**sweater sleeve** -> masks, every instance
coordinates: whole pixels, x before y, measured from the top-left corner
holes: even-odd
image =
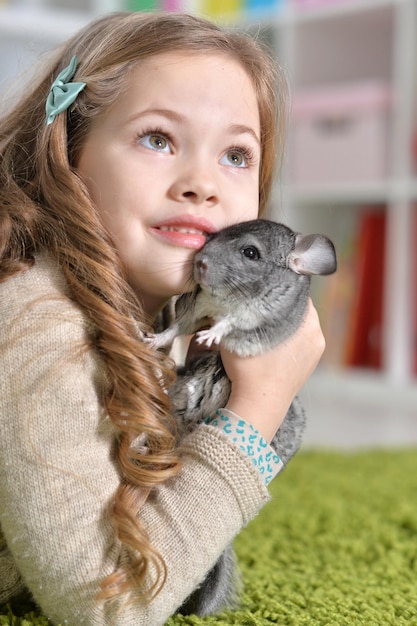
[[[9,316],[11,325],[0,334],[8,340],[1,345],[0,416],[2,436],[0,442],[0,522],[8,549],[26,585],[43,611],[53,622],[72,625],[105,626],[111,624],[118,626],[162,625],[203,578],[226,546],[270,498],[258,472],[249,459],[218,429],[205,424],[189,436],[183,446],[183,466],[180,474],[160,487],[141,509],[139,514],[153,544],[165,560],[169,576],[161,592],[149,605],[137,601],[127,604],[123,598],[118,603],[104,604],[95,600],[100,580],[128,556],[116,538],[108,512],[120,478],[114,459],[115,432],[100,403],[101,365],[95,353],[86,347],[85,324],[79,312],[68,300],[56,299],[21,308],[22,315],[10,317],[3,309],[3,320]]]

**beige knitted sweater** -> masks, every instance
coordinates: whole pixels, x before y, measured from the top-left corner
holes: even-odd
[[[112,456],[115,440],[113,428],[100,403],[104,374],[99,357],[91,350],[81,349],[88,335],[88,323],[78,308],[66,297],[63,277],[47,259],[38,259],[33,268],[0,285],[0,602],[9,599],[25,587],[29,589],[41,609],[54,623],[95,626],[157,626],[163,624],[201,580],[227,544],[257,513],[270,497],[258,472],[249,459],[218,429],[204,425],[189,436],[184,446],[183,468],[179,475],[160,488],[141,510],[140,515],[152,542],[164,557],[168,570],[167,581],[161,593],[149,604],[102,604],[95,600],[99,581],[127,556],[115,536],[108,513],[119,479],[118,471]]]

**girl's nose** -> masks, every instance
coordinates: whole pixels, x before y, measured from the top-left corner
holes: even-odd
[[[211,206],[219,203],[219,197],[216,184],[214,177],[207,169],[203,168],[193,167],[191,164],[189,170],[180,174],[170,188],[170,196],[174,199],[181,202],[186,202],[196,204],[206,204]]]

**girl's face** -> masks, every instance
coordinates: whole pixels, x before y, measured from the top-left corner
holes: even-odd
[[[260,123],[256,94],[250,78],[240,64],[223,53],[194,54],[185,53],[163,53],[142,61],[130,74],[128,87],[102,117],[95,121],[82,149],[78,163],[78,171],[84,180],[126,268],[128,280],[141,299],[147,312],[153,316],[172,296],[191,289],[191,261],[195,253],[204,243],[207,234],[239,221],[247,221],[258,216],[260,149]]]

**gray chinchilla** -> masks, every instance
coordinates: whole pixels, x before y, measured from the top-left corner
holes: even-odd
[[[196,253],[193,264],[193,277],[197,285],[193,291],[180,296],[176,303],[176,320],[169,328],[153,337],[151,341],[156,348],[169,346],[177,335],[188,335],[196,332],[197,341],[209,345],[222,343],[229,351],[245,356],[262,353],[284,341],[296,331],[304,319],[308,301],[311,275],[336,272],[336,254],[332,242],[324,235],[302,235],[279,223],[262,219],[257,219],[230,226],[209,236],[203,248]],[[218,351],[206,351],[185,367],[179,369],[176,381],[169,391],[180,437],[190,432],[217,408],[224,407],[229,397],[230,385]],[[236,606],[239,589],[239,576],[233,549],[229,546],[200,585],[177,611],[186,614],[193,613],[202,616]],[[299,401],[295,398],[281,426],[270,444],[286,465],[299,448],[305,424],[305,415]],[[215,321],[209,330],[199,330],[208,319]]]

